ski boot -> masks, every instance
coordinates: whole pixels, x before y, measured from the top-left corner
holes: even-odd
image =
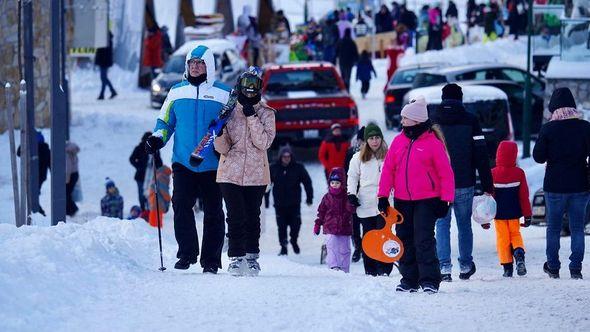
[[[548,274],[551,279],[560,279],[559,270],[554,270],[550,269],[547,262],[545,262],[543,266],[543,271]]]
[[[570,271],[571,279],[580,280],[584,279],[583,278],[581,271],[581,269],[570,269]]]
[[[412,286],[406,283],[402,282],[396,287],[396,291],[398,292],[402,292],[413,293],[418,292],[419,288],[415,286]]]
[[[512,263],[508,263],[506,264],[502,264],[502,265],[504,269],[503,277],[509,278],[513,277],[513,265]]]
[[[462,280],[468,280],[476,271],[476,267],[474,263],[472,261],[471,266],[471,268],[467,271],[463,272],[463,271],[460,273],[459,278]]]
[[[230,259],[230,263],[228,267],[228,273],[233,276],[245,276],[246,262],[245,256],[241,256],[243,257],[231,257]]]
[[[514,256],[516,264],[517,273],[519,276],[523,276],[527,274],[527,272],[525,264],[525,253],[523,249],[521,248],[516,248],[514,251]]]
[[[260,256],[257,254],[246,254],[246,275],[251,276],[257,276],[261,270],[260,266],[257,260]]]
[[[288,255],[288,250],[286,246],[281,246],[281,249],[278,255],[280,256],[284,256]]]
[[[434,294],[438,293],[438,287],[435,286],[430,284],[425,284],[421,286],[421,287],[423,291],[424,292],[428,294]]]

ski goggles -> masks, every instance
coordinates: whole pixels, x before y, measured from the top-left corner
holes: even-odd
[[[262,86],[262,81],[258,76],[247,73],[240,78],[239,85],[243,93],[254,94],[256,94],[261,90]]]

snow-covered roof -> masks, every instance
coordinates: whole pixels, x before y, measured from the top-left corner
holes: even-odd
[[[463,94],[463,103],[469,103],[486,100],[507,100],[507,95],[501,90],[495,87],[478,85],[464,85],[458,84],[461,86]],[[442,85],[440,86],[427,87],[414,89],[408,92],[407,96],[407,100],[415,99],[420,96],[423,96],[428,104],[441,104]]]
[[[553,57],[549,63],[547,70],[545,75],[546,79],[590,79],[590,62],[580,62],[564,61],[557,57]]]
[[[185,43],[179,49],[174,52],[174,55],[186,55],[195,48],[200,45],[204,45],[213,51],[213,53],[220,54],[227,49],[236,49],[235,44],[229,40],[225,39],[207,39],[203,40],[190,41]]]

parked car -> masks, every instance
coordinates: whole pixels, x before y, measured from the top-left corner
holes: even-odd
[[[512,125],[511,112],[507,95],[501,90],[497,88],[488,86],[467,85],[459,84],[462,88],[463,92],[463,101],[466,111],[475,114],[478,119],[484,135],[486,142],[490,159],[494,165],[498,144],[503,140],[512,140],[514,132]],[[441,103],[441,97],[442,85],[438,86],[413,89],[408,92],[404,98],[404,104],[422,95],[425,98],[428,105],[428,110],[430,114],[437,111]]]
[[[546,207],[545,203],[544,192],[542,188],[535,192],[532,202],[532,213],[531,224],[541,226],[547,226],[546,217]],[[562,224],[562,228],[561,233],[562,236],[569,236],[571,232],[569,228],[569,220],[567,214],[568,213],[564,213]],[[586,210],[585,233],[586,235],[590,235],[590,206],[587,206]]]
[[[234,43],[226,39],[209,39],[207,40],[191,41],[184,44],[177,50],[173,54],[165,64],[162,70],[155,79],[151,82],[150,97],[152,107],[157,108],[161,107],[171,87],[176,84],[182,81],[185,68],[185,56],[196,47],[200,45],[206,46],[212,50],[216,65],[216,78],[231,87],[234,86],[240,74],[247,69],[247,64],[245,60],[241,58]]]
[[[400,124],[400,113],[403,106],[403,99],[406,93],[411,90],[413,81],[416,74],[423,71],[440,67],[442,64],[434,63],[425,63],[423,64],[416,64],[408,66],[400,67],[397,69],[385,88],[384,109],[387,129],[397,128]]]
[[[320,142],[334,122],[341,123],[344,135],[350,138],[356,132],[359,123],[357,106],[352,98],[346,90],[344,83],[334,66],[327,62],[304,62],[281,65],[268,65],[263,68],[263,84],[262,97],[270,106],[277,110],[276,119],[276,128],[277,132],[275,143],[279,145],[286,143]]]
[[[436,85],[453,82],[472,82],[472,84],[491,86],[498,88],[505,92],[508,97],[513,121],[515,138],[520,139],[522,132],[522,122],[524,99],[524,86],[527,73],[522,69],[508,65],[502,64],[470,64],[465,65],[431,69],[417,74],[414,79],[412,87],[416,88]],[[532,89],[532,115],[531,134],[535,137],[537,135],[543,122],[543,105],[544,99],[545,81],[530,74],[531,79]]]

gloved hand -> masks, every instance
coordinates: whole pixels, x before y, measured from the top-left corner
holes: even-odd
[[[360,202],[357,196],[353,194],[349,194],[348,196],[348,200],[352,206],[357,207],[361,206]]]
[[[383,213],[387,216],[387,210],[390,205],[387,197],[379,197],[378,206],[378,210]]]
[[[160,137],[151,135],[153,136],[148,137],[145,144],[145,149],[146,153],[150,154],[154,154],[164,146],[164,142],[163,141]]]
[[[307,206],[311,206],[313,204],[313,200],[311,198],[307,198],[309,199],[306,199],[306,204]]]
[[[254,105],[246,104],[245,104],[241,106],[243,106],[243,112],[246,117],[249,117],[254,115],[255,114]]]
[[[529,227],[531,224],[531,217],[525,217],[524,219],[524,223],[521,224],[522,227]]]
[[[439,219],[442,218],[446,217],[449,211],[450,207],[450,204],[451,203],[440,200],[439,199],[436,203],[435,208],[435,217]]]
[[[485,223],[487,224],[482,224],[481,227],[486,230],[490,229],[491,226],[490,223]]]
[[[316,224],[314,225],[314,229],[313,231],[315,235],[319,235],[320,234],[321,226],[322,225]]]

